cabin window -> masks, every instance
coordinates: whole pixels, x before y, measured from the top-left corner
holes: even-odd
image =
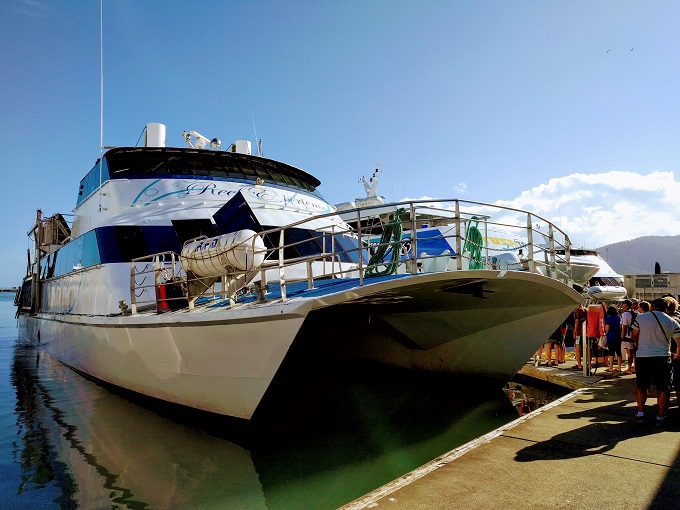
[[[270,185],[303,191],[322,198],[316,190],[320,182],[311,175],[287,164],[253,156],[217,151],[202,151],[190,149],[162,148],[155,149],[143,148],[137,150],[129,149],[113,149],[106,154],[107,172],[113,178],[125,178],[132,179],[161,177],[174,177],[183,178],[187,175],[209,179],[228,180],[236,182],[253,183],[259,177]]]
[[[181,245],[182,245],[187,241],[200,236],[213,237],[216,235],[215,228],[210,219],[204,218],[205,219],[183,220],[172,220],[175,231]]]
[[[150,253],[141,228],[140,226],[115,226],[114,229],[122,261],[129,261],[133,259],[149,255]]]
[[[81,264],[83,267],[87,267],[98,264],[101,262],[97,239],[95,231],[90,231],[82,237],[82,251]]]
[[[90,172],[81,180],[77,200],[77,206],[96,191],[100,185],[110,179],[109,174],[107,160],[104,158],[102,162],[101,169],[98,161],[94,166]]]
[[[101,263],[99,248],[95,231],[91,231],[66,244],[56,251],[41,260],[41,278],[50,278],[67,274],[77,269],[88,267]]]

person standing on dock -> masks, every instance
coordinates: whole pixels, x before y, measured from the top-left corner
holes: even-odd
[[[574,317],[575,321],[573,334],[575,343],[574,342],[575,350],[576,365],[574,368],[578,370],[583,370],[582,361],[582,350],[584,345],[583,330],[583,326],[586,322],[587,318],[587,311],[583,302],[574,310]]]
[[[672,369],[673,367],[673,388],[676,394],[676,403],[680,408],[680,347],[673,337],[671,341]],[[667,307],[666,314],[680,324],[680,306],[677,300],[671,296],[662,298],[667,302]]]
[[[680,339],[680,324],[664,313],[667,308],[667,302],[662,298],[658,298],[652,301],[650,313],[639,314],[632,326],[632,338],[634,343],[638,348],[636,358],[636,392],[637,412],[636,419],[643,419],[648,390],[653,383],[658,390],[657,407],[657,423],[663,423],[668,406],[673,374],[670,358],[670,338]]]
[[[604,350],[598,346],[598,339],[605,334],[604,326],[606,311],[605,303],[591,303],[587,309],[587,337],[590,347],[591,358],[595,358],[599,363],[599,359],[601,356],[604,364]]]
[[[622,359],[621,346],[621,319],[615,306],[609,306],[607,310],[607,316],[605,320],[605,328],[607,339],[607,349],[609,352],[609,367],[604,371],[611,372],[621,372]],[[618,364],[616,368],[614,366],[615,357],[617,358]]]
[[[621,318],[622,348],[626,349],[627,363],[627,369],[625,373],[630,374],[635,373],[634,361],[635,359],[635,347],[632,340],[631,333],[631,326],[638,314],[636,311],[632,310],[633,304],[632,300],[626,299],[621,304],[622,313]]]

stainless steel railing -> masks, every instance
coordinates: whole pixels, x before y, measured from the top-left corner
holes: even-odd
[[[293,281],[306,281],[310,289],[319,278],[358,278],[358,285],[369,284],[372,272],[411,273],[486,269],[528,271],[539,273],[571,285],[570,240],[566,233],[546,219],[530,212],[498,205],[457,199],[419,200],[374,206],[313,216],[288,225],[257,232],[258,236],[265,240],[264,263],[251,271],[240,271],[227,267],[223,276],[211,280],[190,274],[181,268],[181,256],[168,252],[132,260],[130,272],[130,296],[132,314],[148,308],[159,312],[182,306],[193,308],[200,297],[222,297],[234,304],[250,284],[265,289],[268,283],[277,283],[280,287],[280,299],[287,300],[286,283]],[[398,237],[384,238],[387,227],[401,232]],[[251,239],[251,250],[256,251],[255,238]],[[375,257],[381,253],[385,254],[383,260]],[[172,285],[173,296],[167,295]]]

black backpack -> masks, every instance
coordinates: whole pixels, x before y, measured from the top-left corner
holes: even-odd
[[[626,331],[626,335],[628,335],[624,338],[629,338],[629,336],[627,336],[631,334],[632,327],[636,320],[637,315],[638,317],[638,312],[635,311],[631,309],[627,311],[631,314],[631,320],[630,325],[627,326],[628,330]]]

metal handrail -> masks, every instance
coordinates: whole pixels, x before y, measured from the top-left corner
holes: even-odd
[[[475,244],[483,253],[481,262],[484,268],[494,268],[492,261],[494,251],[513,251],[517,248],[526,248],[526,257],[516,269],[543,273],[547,276],[571,283],[570,250],[571,243],[567,234],[544,218],[533,213],[514,208],[480,202],[456,199],[418,200],[353,209],[340,213],[332,212],[306,218],[282,227],[274,227],[257,233],[261,238],[270,240],[262,266],[251,271],[225,270],[224,278],[216,278],[211,287],[201,295],[228,296],[233,305],[237,300],[235,282],[246,286],[245,278],[249,275],[266,288],[267,281],[278,281],[282,301],[288,300],[286,283],[307,280],[309,288],[313,288],[316,278],[344,278],[358,276],[360,287],[371,281],[365,274],[367,267],[364,257],[370,250],[380,246],[371,240],[376,224],[368,222],[366,227],[361,226],[363,220],[380,218],[383,223],[389,215],[394,216],[399,208],[404,210],[400,220],[407,225],[408,238],[403,237],[393,248],[401,251],[398,270],[415,274],[421,270],[420,265],[424,260],[447,258],[455,261],[454,267],[447,263],[447,270],[464,270],[466,256],[462,252],[463,243],[472,241],[465,238],[468,222],[474,220],[483,233],[484,245]],[[158,287],[179,280],[189,286],[188,276],[181,268],[180,257],[172,251],[131,260],[131,313],[137,313],[141,294],[159,309]],[[451,228],[430,239],[442,239],[453,248],[453,253],[426,254],[418,248],[427,238],[419,236],[423,223],[429,219]],[[317,242],[321,248],[319,252],[286,259],[285,254],[306,244]],[[517,247],[491,248],[489,240],[496,231],[506,235]],[[316,236],[306,239],[286,242],[289,229],[303,229],[316,232]],[[337,236],[346,236],[353,242],[351,247],[341,246],[336,242]],[[153,271],[153,280],[137,281],[142,275]],[[192,308],[196,296],[184,295]],[[138,270],[136,265],[143,262],[153,266]],[[341,215],[357,225],[351,225],[339,219]],[[536,234],[546,242],[538,244],[534,242]],[[256,251],[256,238],[252,237],[252,250]],[[564,249],[564,255],[558,255],[556,251]],[[315,229],[308,226],[314,221]],[[548,226],[542,231],[540,225]],[[155,289],[150,297],[151,287]]]

